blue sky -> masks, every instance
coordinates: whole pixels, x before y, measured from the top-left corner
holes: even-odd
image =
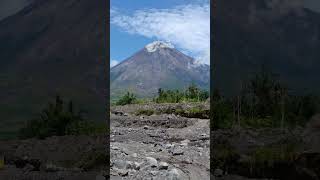
[[[110,19],[111,23],[110,30],[111,45],[110,49],[111,57],[110,61],[112,66],[129,57],[149,43],[156,40],[166,41],[171,43],[178,49],[203,63],[209,64],[210,50],[210,17],[209,0],[125,0],[111,0],[111,15]]]

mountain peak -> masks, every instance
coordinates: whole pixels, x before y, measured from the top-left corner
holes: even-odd
[[[171,48],[171,49],[175,47],[170,43],[161,41],[155,41],[151,43],[145,46],[145,47],[148,52],[154,52],[159,49],[162,48]]]
[[[210,70],[209,66],[198,66],[193,58],[184,54],[178,50],[174,49],[172,44],[159,41],[155,41],[145,46],[145,49],[139,51],[123,61],[118,65],[114,67],[110,70],[110,86],[111,92],[110,96],[114,98],[119,97],[128,91],[129,91],[139,97],[154,97],[157,93],[159,88],[168,89],[182,89],[193,83],[202,88],[207,89],[209,86]]]

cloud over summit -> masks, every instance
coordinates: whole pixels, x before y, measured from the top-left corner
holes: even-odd
[[[141,35],[148,38],[151,38],[170,42],[185,52],[199,60],[201,63],[210,64],[210,7],[209,3],[201,4],[192,4],[179,6],[169,9],[146,9],[138,10],[131,14],[122,13],[119,9],[113,8],[111,11],[111,23],[117,26],[128,33],[133,34]]]

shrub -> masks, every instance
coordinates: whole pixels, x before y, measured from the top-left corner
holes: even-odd
[[[119,99],[116,103],[116,105],[122,105],[133,104],[137,102],[137,98],[136,97],[133,93],[127,92],[126,94]]]
[[[177,90],[173,91],[174,90],[162,90],[161,87],[158,91],[158,97],[154,100],[158,103],[178,103],[182,101],[183,99],[183,93]]]
[[[148,109],[141,109],[139,110],[135,113],[137,116],[144,115],[150,116],[154,114],[156,112],[154,110]]]
[[[48,107],[43,110],[39,117],[35,118],[31,120],[27,121],[26,126],[20,129],[19,133],[19,137],[23,139],[30,138],[34,138],[32,137],[43,139],[47,137],[54,136],[60,136],[74,134],[87,134],[96,133],[100,131],[102,132],[103,126],[98,126],[93,122],[87,120],[82,117],[83,110],[78,112],[79,113],[74,113],[74,110],[72,101],[69,102],[67,108],[64,107],[64,101],[57,95],[55,103],[49,103]]]
[[[209,97],[209,92],[204,90],[199,89],[196,85],[192,84],[193,85],[190,85],[186,91],[176,90],[164,90],[160,88],[158,91],[158,96],[153,100],[157,103],[179,103],[184,101],[191,102],[195,102],[204,101],[208,99]]]
[[[101,134],[109,132],[107,130],[106,124],[100,124],[87,121],[76,121],[69,124],[66,129],[66,134],[71,135],[86,135]]]
[[[210,115],[210,110],[203,109],[199,107],[194,107],[190,109],[185,112],[184,111],[184,116],[191,118],[209,119]]]

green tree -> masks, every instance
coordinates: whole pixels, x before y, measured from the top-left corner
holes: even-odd
[[[137,98],[136,97],[133,93],[127,92],[126,94],[119,99],[116,103],[116,105],[120,105],[133,104],[137,102]]]
[[[187,92],[187,94],[186,92],[188,98],[191,99],[197,99],[199,96],[200,91],[198,87],[193,83],[188,87]]]

